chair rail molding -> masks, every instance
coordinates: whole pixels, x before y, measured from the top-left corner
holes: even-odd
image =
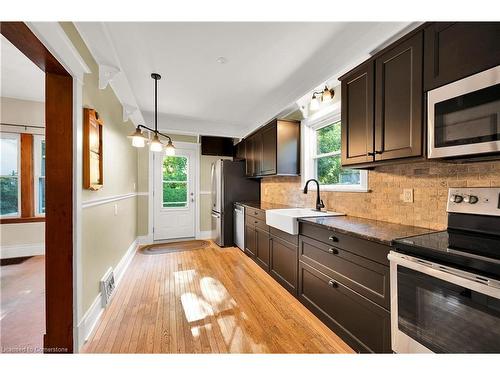
[[[111,196],[100,198],[89,200],[82,202],[82,208],[87,208],[100,205],[106,204],[112,202],[130,198],[135,197],[139,195],[143,195],[145,193],[140,193],[132,192],[134,193],[130,193],[124,194]]]

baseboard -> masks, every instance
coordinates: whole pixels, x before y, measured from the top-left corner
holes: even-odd
[[[16,245],[0,246],[0,259],[14,258],[21,257],[25,257],[39,255],[45,255],[45,243],[40,243],[38,244],[26,244]]]
[[[202,231],[198,232],[197,236],[195,237],[198,239],[211,239],[213,238],[213,234],[211,230],[207,231]]]
[[[78,344],[80,349],[92,334],[98,321],[104,310],[101,299],[101,293],[99,293],[88,310],[86,312],[78,324]],[[135,253],[136,250],[139,243],[139,237],[135,240],[134,240],[118,263],[114,268],[115,286],[115,291],[118,286]]]

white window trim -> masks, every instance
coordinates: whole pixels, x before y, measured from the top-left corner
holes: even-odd
[[[316,131],[324,127],[337,122],[341,121],[340,102],[333,104],[333,109],[327,113],[319,117],[314,117],[306,119],[301,122],[302,158],[301,157],[302,169],[301,183],[302,187],[308,179],[316,178],[315,161],[317,159],[316,146]],[[368,192],[368,172],[365,170],[360,170],[360,185],[343,185],[339,184],[327,185],[320,185],[320,191],[358,192]],[[338,152],[331,152],[320,156],[331,156],[338,155]]]
[[[17,170],[18,192],[17,199],[18,197],[17,207],[18,207],[17,211],[17,215],[8,214],[4,215],[0,215],[0,217],[5,218],[21,218],[21,154],[20,133],[12,133],[2,132],[0,134],[0,138],[7,139],[13,139],[17,141],[18,148],[17,157]],[[7,177],[9,176],[4,176]]]
[[[45,217],[45,213],[41,213],[38,211],[39,205],[39,195],[38,182],[40,176],[42,178],[40,164],[41,166],[41,144],[45,139],[45,135],[34,135],[33,139],[34,145],[34,179],[33,184],[35,203],[35,217]]]

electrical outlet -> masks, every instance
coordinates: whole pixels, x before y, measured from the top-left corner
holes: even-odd
[[[413,193],[413,189],[404,189],[403,192],[403,201],[407,203],[413,203],[414,201]]]
[[[117,216],[118,214],[118,206],[116,203],[114,206],[114,215]]]

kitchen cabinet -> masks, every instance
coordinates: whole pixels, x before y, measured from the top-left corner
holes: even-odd
[[[422,84],[423,58],[423,32],[419,33],[391,48],[375,59],[375,153],[374,157],[375,161],[396,159],[423,155],[423,88]]]
[[[256,241],[255,226],[247,223],[245,223],[245,253],[251,257],[252,258],[254,258],[257,251],[256,250],[257,243]]]
[[[435,22],[427,25],[424,30],[424,87],[426,91],[452,82],[493,67],[500,64],[500,22]]]
[[[301,302],[354,349],[359,352],[391,353],[390,312],[384,309],[347,287],[339,281],[300,261],[299,266],[299,288],[298,297]]]
[[[234,147],[233,152],[233,156],[234,160],[245,160],[246,158],[246,144],[245,140],[241,140],[241,141],[237,143]]]
[[[297,273],[298,255],[298,247],[295,245],[275,236],[271,236],[270,241],[270,272],[271,276],[293,295],[297,294],[298,277]]]
[[[341,96],[343,99],[341,102],[341,136],[342,145],[341,150],[342,165],[348,165],[373,162],[373,150],[374,92],[374,66],[373,61],[369,61],[358,68],[342,81],[341,90]]]
[[[265,212],[261,210],[246,207],[245,226],[245,253],[255,260],[256,263],[267,272],[269,271],[269,260],[270,256],[269,241],[270,240],[269,227],[265,222]]]
[[[269,273],[270,245],[270,236],[268,230],[264,230],[256,226],[255,232],[256,242],[256,253],[255,260],[258,265]]]
[[[201,136],[201,155],[220,156],[233,156],[233,138],[224,137],[206,136]]]
[[[386,353],[391,351],[390,338],[390,271],[387,256],[390,250],[389,246],[335,231],[321,226],[301,222],[300,227],[298,273],[298,299],[321,320],[357,351],[364,352]]]
[[[300,175],[300,123],[295,121],[276,120],[275,119],[245,139],[246,147],[246,169],[248,177],[261,177],[282,175],[293,176]]]
[[[342,165],[353,167],[375,167],[379,162],[414,157],[422,157],[424,153],[424,111],[422,79],[423,75],[423,31],[419,30],[388,47],[360,66],[341,78],[342,87]]]

